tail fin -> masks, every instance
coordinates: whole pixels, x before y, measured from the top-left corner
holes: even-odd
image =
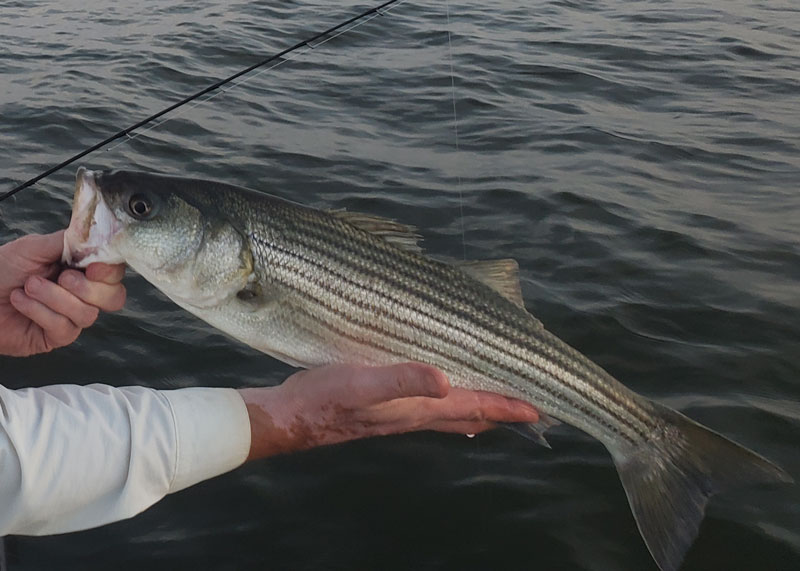
[[[792,478],[783,470],[762,457],[693,421],[679,413],[664,406],[653,403],[657,413],[665,422],[665,429],[660,439],[633,451],[612,452],[624,488],[640,532],[651,554],[662,571],[676,571],[697,534],[709,498],[714,494],[739,486],[761,482],[793,482]]]

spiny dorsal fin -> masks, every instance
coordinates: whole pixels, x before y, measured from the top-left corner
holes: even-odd
[[[512,302],[524,308],[524,304],[519,277],[519,265],[514,259],[497,259],[498,260],[462,261],[457,262],[454,264],[467,274],[490,287]]]
[[[397,222],[393,220],[369,214],[340,210],[328,211],[334,216],[360,229],[380,237],[386,241],[404,250],[421,253],[422,249],[418,243],[423,239],[416,231],[415,227]]]

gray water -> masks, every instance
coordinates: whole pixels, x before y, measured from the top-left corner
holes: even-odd
[[[515,257],[520,263],[527,306],[549,329],[596,361],[634,390],[668,404],[770,458],[800,478],[800,240],[800,11],[791,1],[518,1],[450,1],[450,26],[442,1],[411,1],[108,152],[97,152],[81,162],[91,168],[136,168],[214,179],[273,192],[314,206],[366,211],[418,225],[433,255],[471,258]],[[368,440],[259,462],[172,496],[136,518],[90,531],[46,538],[9,538],[9,570],[85,569],[655,570],[638,533],[610,458],[599,443],[568,427],[558,428],[547,451],[509,432],[495,431],[474,438],[427,433]],[[369,6],[361,2],[60,2],[0,2],[0,192],[173,101]],[[127,309],[104,317],[71,347],[31,359],[0,359],[0,382],[14,387],[93,382],[163,388],[276,384],[292,372],[289,367],[231,341],[172,305],[138,276],[130,274]],[[800,568],[800,487],[742,489],[714,499],[683,570],[795,570]],[[70,167],[0,206],[0,240],[67,226],[75,169]],[[458,116],[458,152],[453,119],[453,92]],[[447,31],[452,35],[452,89]]]

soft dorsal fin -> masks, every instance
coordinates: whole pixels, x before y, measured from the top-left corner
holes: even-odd
[[[507,299],[524,308],[524,304],[519,277],[519,265],[514,259],[497,259],[495,260],[467,261],[459,261],[454,264],[467,274],[490,287]]]
[[[523,300],[519,278],[519,266],[515,259],[498,259],[496,260],[474,261],[459,261],[454,264],[465,273],[488,286],[510,301],[526,310]],[[527,313],[538,327],[544,327],[542,323],[532,315]]]
[[[332,210],[330,214],[360,229],[380,237],[386,241],[404,250],[419,253],[423,251],[419,244],[422,238],[417,232],[415,227],[397,222],[393,220],[369,214],[339,210]]]

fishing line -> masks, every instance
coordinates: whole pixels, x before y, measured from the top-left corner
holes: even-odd
[[[445,0],[446,25],[448,45],[448,54],[451,85],[451,91],[454,139],[456,155],[456,165],[457,189],[459,194],[460,222],[462,242],[462,259],[466,261],[466,246],[464,216],[464,203],[462,187],[462,181],[460,173],[460,151],[456,97],[454,66],[454,60],[452,46],[450,13],[449,8],[449,0]],[[479,455],[481,450],[481,439],[475,439],[475,447]],[[492,498],[491,489],[487,490],[489,503],[492,503]],[[474,439],[476,434],[466,434],[467,438]]]
[[[462,242],[462,258],[466,261],[466,244],[464,214],[464,201],[462,185],[462,180],[460,172],[460,149],[456,92],[454,66],[454,59],[452,47],[451,29],[451,25],[449,5],[449,0],[445,0],[445,5],[446,21],[451,88],[454,139],[456,155],[456,165],[457,187],[459,196],[460,218],[460,222]],[[485,489],[484,498],[489,505],[493,504],[494,495],[491,486]],[[476,434],[467,434],[466,436],[471,439],[475,439],[475,447],[479,457],[481,453],[482,441],[480,438],[475,438]],[[486,528],[487,524],[486,518],[478,518]]]
[[[456,99],[453,56],[451,34],[451,26],[449,6],[449,0],[445,0],[446,16],[446,22],[451,86],[453,117],[453,124],[455,141],[456,159],[457,188],[459,194],[460,220],[462,243],[462,259],[466,261],[466,252],[463,197],[461,176],[458,168],[460,153]]]
[[[302,50],[298,55],[306,53],[341,35],[350,31],[378,16],[384,15],[409,0],[388,0],[379,5],[364,11],[340,23],[295,44],[238,72],[216,82],[203,89],[116,133],[4,193],[0,197],[0,202],[29,187],[89,154],[119,139],[124,138],[123,142],[106,149],[110,150],[139,136],[138,134],[130,135],[134,131],[187,104],[259,68],[276,61],[276,64],[258,73],[254,77],[281,65],[295,57],[285,57]],[[193,108],[219,95],[224,90],[202,100],[189,109]],[[149,131],[168,121],[168,118],[149,128],[145,132]],[[234,84],[231,88],[241,85],[245,80]]]

